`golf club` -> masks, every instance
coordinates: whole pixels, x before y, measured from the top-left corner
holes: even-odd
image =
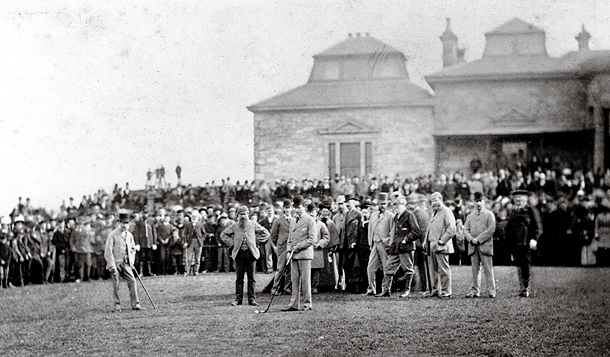
[[[139,275],[135,269],[136,268],[132,266],[132,270],[135,275],[140,282],[144,290],[152,305],[155,310],[156,310],[156,307],[153,301],[144,284]]]
[[[278,284],[272,293],[272,296],[269,303],[267,307],[264,311],[255,310],[255,313],[264,313],[268,312],[269,309],[275,296],[276,295],[280,285],[278,282]],[[286,265],[284,267],[279,277],[279,281],[280,281],[287,271],[292,258],[293,252],[290,252],[287,257]]]

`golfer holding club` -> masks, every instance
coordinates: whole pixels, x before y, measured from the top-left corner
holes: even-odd
[[[118,220],[119,226],[110,233],[106,242],[105,249],[105,258],[107,262],[107,269],[110,271],[113,285],[113,292],[114,312],[122,311],[119,296],[119,289],[120,277],[122,277],[127,281],[130,297],[132,310],[143,310],[139,302],[136,287],[136,280],[133,273],[131,264],[134,262],[136,250],[133,235],[128,231],[129,221],[129,216],[128,212],[124,210],[120,210]]]
[[[288,308],[281,309],[285,312],[307,310],[312,310],[311,270],[311,263],[314,257],[314,251],[313,246],[314,242],[315,220],[307,214],[303,202],[303,197],[299,195],[293,197],[294,217],[291,221],[289,234],[287,242],[287,250],[288,254],[292,254],[291,265],[292,296]],[[303,296],[302,305],[301,302],[301,292]]]

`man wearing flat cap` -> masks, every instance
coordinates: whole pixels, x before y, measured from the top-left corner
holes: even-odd
[[[131,306],[132,310],[141,310],[136,288],[136,280],[132,271],[136,253],[135,244],[133,236],[128,230],[129,226],[129,214],[124,210],[120,210],[118,220],[120,225],[112,231],[108,236],[105,247],[105,257],[107,264],[107,268],[110,272],[113,285],[113,292],[114,312],[120,312],[121,306],[119,296],[119,290],[120,276],[127,281],[130,296]]]
[[[256,261],[260,256],[260,252],[257,247],[257,243],[264,243],[269,237],[269,232],[258,223],[249,219],[249,208],[243,205],[238,207],[237,212],[237,222],[230,226],[221,233],[220,238],[232,251],[231,255],[235,263],[236,269],[236,294],[235,301],[230,305],[235,306],[242,304],[244,283],[244,274],[247,273],[248,283],[247,293],[249,305],[258,306],[255,296],[255,283],[254,274]]]
[[[476,205],[476,209],[467,216],[464,226],[464,237],[469,242],[468,249],[468,254],[471,258],[472,274],[473,281],[470,290],[466,296],[468,298],[476,298],[480,297],[481,289],[481,266],[483,269],[487,286],[489,298],[496,298],[496,289],[492,262],[493,250],[493,236],[496,226],[495,215],[485,207],[485,200],[482,193],[478,191],[474,193],[474,198]]]
[[[425,294],[425,296],[436,296],[440,298],[448,298],[452,296],[451,283],[451,269],[449,263],[449,257],[454,251],[452,240],[456,233],[456,224],[454,216],[452,212],[448,207],[444,205],[442,195],[438,192],[434,192],[431,196],[431,202],[432,214],[424,242],[424,248],[429,254],[429,264],[431,271],[431,279],[432,289],[430,294]]]
[[[306,209],[303,205],[304,200],[302,196],[298,195],[293,198],[294,217],[291,221],[287,243],[287,254],[292,254],[291,267],[292,294],[290,302],[287,308],[281,310],[284,311],[312,310],[311,272],[311,263],[314,258],[314,249],[315,221],[311,216],[306,213]],[[304,299],[301,302],[301,293]]]
[[[542,234],[542,221],[538,211],[535,207],[528,205],[528,192],[523,190],[517,190],[512,193],[514,200],[514,208],[508,220],[505,230],[505,236],[513,255],[518,271],[518,275],[520,287],[519,297],[528,297],[530,294],[529,288],[530,278],[531,250],[537,249],[537,240]]]

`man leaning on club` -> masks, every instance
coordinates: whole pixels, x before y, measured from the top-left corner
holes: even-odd
[[[120,210],[118,219],[119,225],[109,235],[105,247],[105,258],[107,262],[107,269],[110,271],[113,285],[113,292],[114,312],[119,312],[121,308],[119,296],[119,291],[120,277],[123,277],[127,282],[131,303],[132,310],[143,310],[139,303],[136,287],[136,281],[132,269],[132,265],[135,260],[136,249],[133,235],[128,231],[129,221],[129,214],[124,210]]]
[[[311,270],[311,263],[314,257],[314,249],[313,249],[315,229],[315,220],[307,214],[303,205],[303,197],[298,195],[293,198],[294,216],[290,224],[290,230],[287,242],[287,255],[292,253],[291,268],[292,294],[290,302],[287,308],[282,309],[283,312],[291,311],[312,310]],[[301,301],[301,294],[303,298]]]

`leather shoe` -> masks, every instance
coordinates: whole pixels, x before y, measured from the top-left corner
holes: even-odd
[[[379,294],[375,295],[375,297],[390,297],[391,295],[389,291],[385,291],[387,292],[383,292]]]
[[[468,293],[466,296],[466,298],[478,298],[481,296],[478,294],[472,293]]]
[[[424,292],[422,295],[422,297],[426,298],[433,297],[438,297],[438,293],[436,292],[432,293],[428,292]]]
[[[118,303],[117,305],[115,305],[113,310],[111,311],[114,312],[121,312],[121,307]]]
[[[496,298],[496,294],[490,293],[488,297],[492,299]]]
[[[137,304],[131,308],[133,309],[131,310],[144,310],[144,308],[139,305],[141,304]]]
[[[302,311],[310,311],[313,309],[310,307],[304,307]]]
[[[451,295],[449,294],[444,294],[437,296],[441,299],[447,299],[451,298]]]
[[[295,312],[300,311],[299,309],[292,307],[287,307],[289,308],[284,308],[280,310],[283,312]]]
[[[259,306],[259,302],[258,304],[255,300],[250,300],[248,304],[251,306]]]
[[[400,295],[401,298],[405,298],[409,297],[410,293],[410,291],[408,290],[404,292],[402,292],[404,293]]]
[[[365,296],[375,296],[375,292],[371,291],[367,291],[364,295]]]
[[[231,306],[235,306],[242,305],[242,302],[239,301],[235,301],[231,303]]]

